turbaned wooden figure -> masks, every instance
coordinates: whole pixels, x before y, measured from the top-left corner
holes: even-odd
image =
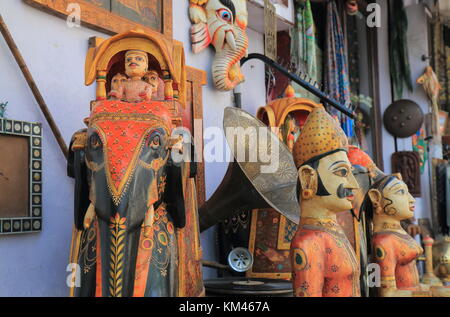
[[[301,215],[299,227],[291,244],[291,259],[293,274],[293,286],[295,296],[312,297],[360,297],[360,269],[356,254],[336,219],[336,213],[352,209],[353,190],[359,188],[356,180],[352,173],[352,167],[347,156],[348,142],[347,138],[337,122],[322,108],[315,108],[309,116],[298,139],[294,145],[293,153],[294,161],[298,170],[301,194],[300,203]]]

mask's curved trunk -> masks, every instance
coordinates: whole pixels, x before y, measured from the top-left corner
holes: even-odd
[[[247,34],[242,29],[238,28],[233,30],[236,35],[235,39],[236,49],[233,49],[230,45],[226,45],[221,51],[217,53],[213,63],[213,78],[215,86],[218,90],[227,91],[234,89],[239,84],[244,81],[244,77],[241,73],[240,66],[240,60],[247,55],[248,39]]]

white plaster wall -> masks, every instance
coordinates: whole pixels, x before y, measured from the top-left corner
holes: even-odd
[[[423,72],[428,63],[421,60],[422,55],[428,55],[428,38],[426,17],[422,5],[411,4],[406,8],[409,24],[407,39],[408,37],[409,58],[413,83],[413,92],[409,92],[405,86],[403,98],[412,100],[419,104],[425,114],[429,112],[429,102],[422,88],[415,83],[416,80]],[[383,114],[387,107],[392,103],[391,82],[389,67],[389,46],[387,2],[382,0],[377,2],[382,6],[382,26],[378,31],[378,48],[380,80],[380,93],[381,113]],[[416,198],[416,219],[423,218],[431,218],[431,207],[430,184],[428,164],[421,176],[422,197]],[[394,138],[389,134],[383,126],[382,139],[384,170],[387,174],[391,172],[391,157],[395,150]],[[412,138],[398,139],[398,151],[412,151]]]
[[[43,122],[43,233],[9,236],[0,236],[0,296],[65,296],[69,293],[66,284],[66,267],[68,263],[70,242],[73,219],[73,181],[66,176],[66,162],[23,76],[3,38],[0,38],[0,100],[8,102],[7,117],[20,120]],[[82,119],[88,115],[89,102],[95,94],[94,87],[84,87],[84,61],[89,37],[102,34],[83,28],[68,28],[63,20],[41,12],[17,0],[1,0],[0,11],[12,34],[33,76],[67,143],[73,132],[82,127]],[[8,149],[0,149],[0,153]]]
[[[66,176],[66,163],[54,138],[4,40],[0,38],[0,101],[9,101],[7,116],[13,119],[42,122],[44,135],[43,152],[44,161],[43,166],[43,232],[35,234],[12,236],[0,236],[0,296],[68,296],[68,290],[65,283],[67,274],[65,270],[68,262],[73,214],[73,181]],[[69,28],[64,20],[40,11],[25,4],[19,0],[0,0],[0,11],[22,54],[67,143],[74,131],[84,127],[82,121],[89,113],[89,101],[95,97],[95,87],[84,87],[84,63],[90,37],[95,36],[107,37],[107,35],[85,28]],[[188,65],[207,71],[209,84],[203,89],[204,127],[222,127],[223,113],[224,108],[232,105],[232,93],[219,92],[213,88],[210,71],[214,52],[212,48],[197,55],[191,53],[189,36],[188,1],[174,0],[174,37],[185,44],[186,60]],[[258,107],[265,104],[264,66],[261,62],[251,61],[246,64],[243,71],[248,80],[242,85],[243,97],[243,108],[254,115]],[[211,196],[224,177],[228,163],[206,163],[206,181],[207,199]],[[202,234],[202,244],[205,259],[216,260],[214,228]],[[263,52],[263,35],[249,29],[250,43],[249,52]],[[215,270],[204,269],[204,278],[215,277]]]

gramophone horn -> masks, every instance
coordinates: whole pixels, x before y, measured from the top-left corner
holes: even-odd
[[[210,199],[199,208],[200,231],[203,231],[229,218],[243,210],[272,208],[298,225],[300,214],[300,210],[297,198],[297,171],[291,154],[287,147],[262,122],[239,108],[227,107],[224,113],[224,131],[230,148],[234,158],[234,162],[230,163],[228,170],[222,182]],[[259,154],[259,148],[270,156],[273,150],[278,150],[278,164],[274,165],[275,169],[269,173],[263,171],[270,164],[262,161]],[[257,140],[256,144],[250,141],[250,137],[242,137],[226,132],[240,127],[242,132],[248,129],[252,131],[253,141]],[[250,160],[250,152],[258,152],[254,160]],[[245,153],[245,156],[239,154]]]

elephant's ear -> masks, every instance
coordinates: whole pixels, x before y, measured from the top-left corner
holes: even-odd
[[[87,130],[80,130],[74,134],[71,141],[68,156],[68,165],[67,170],[68,176],[75,179],[74,194],[74,221],[75,227],[79,230],[83,230],[83,224],[85,215],[90,203],[89,198],[89,188],[87,174],[87,167],[85,161],[85,149],[87,137]]]
[[[164,195],[164,201],[166,202],[167,210],[172,216],[175,227],[180,228],[184,228],[186,224],[186,217],[184,196],[183,185],[183,172],[182,168],[183,164],[175,164],[170,160],[169,160],[167,172],[167,178],[166,189]]]

